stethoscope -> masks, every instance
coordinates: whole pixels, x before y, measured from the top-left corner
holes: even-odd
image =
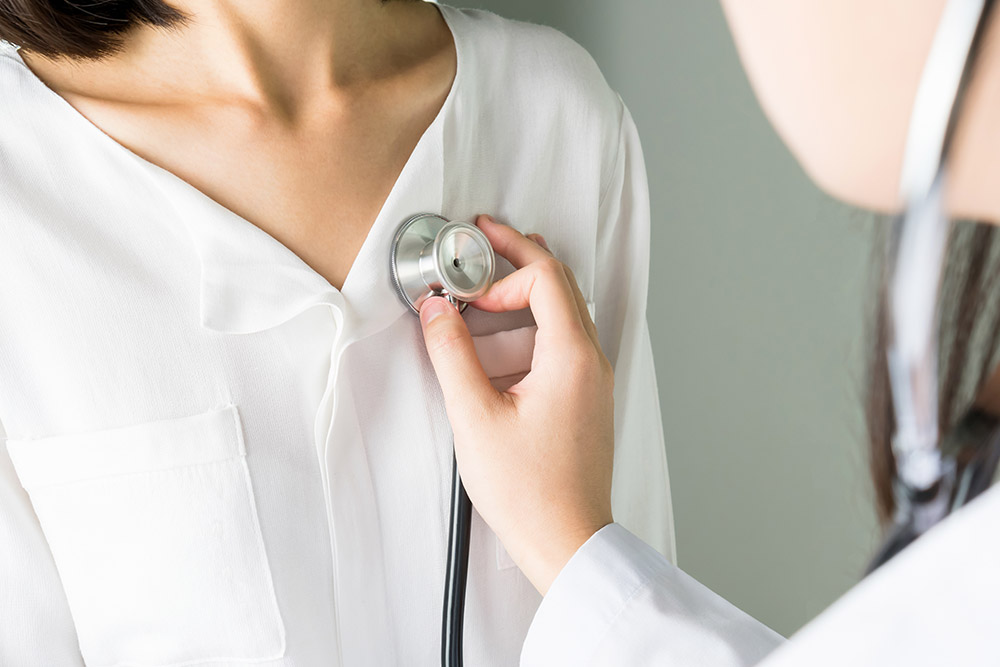
[[[944,270],[950,225],[942,202],[952,136],[972,70],[972,65],[994,4],[993,0],[950,0],[945,7],[924,69],[911,117],[904,156],[901,189],[905,210],[894,222],[887,249],[892,271],[886,286],[888,343],[886,351],[895,420],[892,448],[895,461],[894,490],[897,510],[886,539],[869,566],[869,573],[882,565],[954,511],[988,489],[1000,461],[1000,419],[973,407],[948,434],[939,433],[937,356],[938,334],[937,302]],[[392,279],[402,300],[415,314],[428,296],[444,295],[462,312],[467,303],[483,296],[493,282],[495,259],[489,240],[473,225],[423,213],[406,220],[397,230],[391,250]],[[442,666],[462,666],[462,630],[468,565],[471,506],[453,457],[451,511],[442,628]]]
[[[465,222],[453,222],[437,215],[424,213],[408,218],[396,231],[391,249],[391,274],[394,285],[401,299],[416,315],[425,300],[431,296],[444,296],[463,313],[468,303],[486,294],[493,282],[495,267],[495,255],[489,240],[476,226]],[[441,640],[443,667],[460,667],[463,663],[463,625],[469,554],[472,505],[463,485],[453,454],[451,498]]]
[[[940,434],[937,362],[939,326],[937,304],[944,271],[950,226],[943,202],[950,148],[962,101],[972,75],[973,64],[994,4],[993,0],[950,0],[944,9],[917,91],[907,137],[900,185],[905,211],[895,219],[887,248],[892,273],[882,291],[887,305],[887,357],[895,425],[891,446],[895,463],[894,494],[897,510],[886,539],[869,568],[870,573],[905,548],[949,514],[989,488],[1000,458],[1000,419],[973,407],[947,434]]]

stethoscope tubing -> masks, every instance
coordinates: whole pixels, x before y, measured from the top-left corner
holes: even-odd
[[[493,282],[495,266],[494,252],[487,237],[473,224],[451,221],[437,214],[421,213],[407,218],[397,229],[391,246],[390,261],[392,282],[400,298],[413,313],[419,315],[421,304],[432,295],[445,296],[461,313],[467,304],[485,294]],[[472,505],[462,482],[453,450],[452,479],[445,583],[443,601],[441,645],[442,665],[446,667],[461,667],[463,663],[463,629],[469,562]]]
[[[451,498],[445,586],[442,619],[442,667],[461,667],[463,663],[463,629],[470,546],[472,504],[462,482],[456,459],[453,455]]]
[[[898,510],[883,544],[867,569],[868,574],[883,565],[951,512],[983,491],[998,462],[996,417],[982,417],[974,409],[943,439],[938,425],[937,358],[938,329],[937,302],[945,267],[949,222],[943,202],[949,152],[962,105],[995,0],[950,0],[945,8],[926,62],[911,117],[899,189],[906,210],[895,221],[889,249],[893,275],[887,287],[889,344],[887,354],[895,422],[892,445],[895,462],[894,491]],[[957,465],[952,455],[942,450],[943,441],[978,421],[988,424],[993,434],[986,455],[968,466],[961,480],[956,480]]]

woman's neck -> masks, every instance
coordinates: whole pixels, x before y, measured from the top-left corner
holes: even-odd
[[[444,22],[434,6],[424,2],[368,0],[174,0],[173,6],[190,17],[182,24],[166,29],[143,25],[128,35],[120,52],[108,58],[94,61],[48,60],[33,54],[23,54],[31,69],[60,95],[89,97],[109,102],[166,105],[196,103],[200,101],[245,104],[292,121],[315,110],[325,110],[373,88],[371,82],[392,79],[410,63],[421,61],[421,52],[433,53],[441,49],[436,40],[426,40],[427,34],[445,35],[447,29],[428,31],[427,27]]]

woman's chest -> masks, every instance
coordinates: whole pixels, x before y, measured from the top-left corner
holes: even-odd
[[[314,113],[315,119],[294,124],[240,108],[198,108],[167,113],[97,106],[82,100],[73,102],[94,123],[131,152],[178,177],[209,198],[274,237],[340,290],[349,270],[397,178],[431,120],[436,107],[424,104],[408,112],[389,113],[376,103],[353,105],[349,111]]]
[[[198,290],[184,278],[131,291],[127,280],[110,295],[93,295],[75,311],[69,299],[55,298],[25,321],[11,355],[4,357],[3,407],[8,451],[36,512],[58,568],[85,656],[94,664],[158,664],[217,656],[235,660],[298,655],[305,645],[369,657],[376,636],[398,638],[384,650],[423,653],[433,650],[439,594],[437,580],[426,573],[443,569],[451,447],[448,425],[415,319],[406,313],[381,331],[350,343],[334,304],[309,306],[279,325],[247,335],[207,331],[198,322]],[[477,339],[497,378],[524,375],[530,362],[530,331],[518,334],[517,350],[489,335]],[[479,584],[488,588],[519,577],[484,524],[476,525],[483,565]],[[392,629],[398,608],[418,610],[420,620]],[[526,624],[536,601],[527,595],[515,607]],[[484,607],[469,613],[489,617],[496,612],[483,598]],[[43,315],[53,328],[47,332],[38,325]],[[483,648],[497,637],[482,635]]]

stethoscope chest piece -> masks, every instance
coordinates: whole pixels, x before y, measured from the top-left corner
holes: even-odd
[[[407,219],[397,230],[392,244],[391,263],[393,281],[401,299],[417,314],[423,302],[431,296],[446,296],[462,311],[468,303],[484,296],[493,283],[495,258],[491,244],[480,229],[469,223],[453,222],[435,214],[420,214]]]

